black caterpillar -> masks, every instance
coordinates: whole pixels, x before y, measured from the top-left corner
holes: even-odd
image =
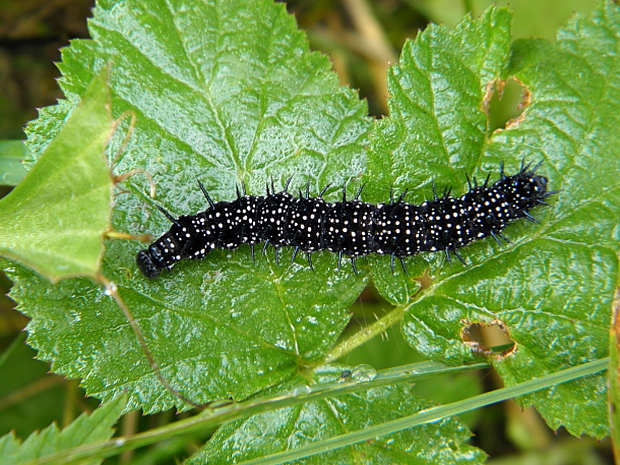
[[[434,192],[434,200],[417,205],[403,202],[404,194],[389,203],[371,204],[359,201],[360,189],[355,199],[347,201],[344,194],[342,202],[330,203],[322,199],[323,190],[318,197],[309,197],[308,191],[296,197],[287,192],[290,179],[283,191],[276,193],[272,186],[265,196],[237,195],[237,199],[231,202],[213,202],[203,186],[199,185],[210,207],[194,216],[182,216],[176,219],[163,209],[158,207],[173,223],[171,229],[147,248],[139,252],[136,261],[141,272],[149,279],[157,278],[162,269],[171,269],[176,262],[185,258],[200,259],[216,248],[234,249],[243,244],[255,245],[262,242],[273,245],[276,249],[286,246],[295,247],[293,259],[300,250],[306,253],[311,267],[311,253],[326,249],[339,255],[338,266],[343,255],[349,256],[355,272],[355,258],[374,253],[392,256],[392,269],[395,257],[400,259],[404,269],[404,258],[425,251],[433,252],[444,251],[449,261],[451,252],[463,262],[458,250],[476,240],[492,235],[500,243],[498,236],[507,241],[501,232],[509,222],[524,218],[537,222],[528,212],[537,204],[548,205],[544,200],[557,192],[547,192],[547,178],[535,174],[541,162],[533,168],[523,165],[517,174],[506,177],[502,164],[499,180],[488,186],[489,176],[481,187],[467,179],[470,191],[458,198],[450,197],[448,189],[440,198]]]

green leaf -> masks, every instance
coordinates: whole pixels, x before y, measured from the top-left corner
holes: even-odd
[[[106,82],[107,74],[105,69],[92,83],[86,93],[83,100],[22,182],[7,196],[0,201],[0,214],[4,220],[0,223],[0,254],[29,266],[54,281],[71,276],[82,275],[94,276],[99,269],[103,248],[103,234],[108,227],[111,208],[111,191],[112,183],[104,156],[104,151],[113,129],[113,123],[109,111],[109,93]]]
[[[557,42],[522,40],[513,46],[512,58],[506,46],[505,12],[491,9],[478,21],[495,25],[501,46],[492,44],[469,19],[453,32],[432,27],[404,48],[401,63],[390,72],[391,116],[380,123],[369,164],[369,177],[381,175],[396,188],[425,183],[438,174],[440,179],[461,179],[454,187],[457,195],[467,189],[462,172],[485,177],[485,172],[496,172],[502,160],[509,175],[517,171],[522,160],[535,163],[544,160],[539,172],[549,178],[549,188],[562,190],[550,199],[552,207],[533,211],[541,225],[518,223],[505,229],[511,243],[501,247],[489,240],[473,244],[462,252],[469,264],[465,267],[458,263],[447,266],[439,255],[418,257],[410,261],[414,276],[427,272],[426,288],[412,298],[419,284],[399,274],[396,279],[376,279],[377,287],[386,298],[406,306],[403,331],[410,344],[429,357],[455,363],[478,358],[462,340],[462,330],[471,322],[501,322],[517,347],[508,357],[495,360],[495,366],[507,386],[607,355],[609,314],[617,270],[616,252],[619,238],[617,219],[620,215],[620,191],[617,180],[620,164],[618,136],[620,85],[616,71],[620,65],[617,49],[620,42],[620,13],[615,5],[605,2],[588,18],[577,18],[559,33]],[[534,404],[554,430],[563,424],[572,434],[602,437],[608,433],[604,376],[597,375],[521,399],[524,405]],[[520,123],[486,137],[482,105],[485,87],[495,78],[504,77],[508,68],[527,88],[532,98]],[[407,164],[411,175],[404,175],[397,167]],[[387,266],[381,259],[372,264],[377,269]],[[480,58],[485,43],[489,53]]]
[[[294,449],[335,436],[363,429],[408,415],[431,406],[429,402],[420,399],[409,385],[399,385],[374,388],[360,393],[350,394],[256,415],[246,420],[229,423],[219,429],[203,450],[188,460],[188,464],[216,463],[241,462],[286,450]],[[414,428],[389,436],[384,436],[352,446],[345,451],[335,450],[305,458],[303,463],[320,464],[332,462],[346,464],[375,463],[422,464],[483,463],[486,455],[480,450],[465,444],[471,434],[461,423],[453,419],[445,419],[438,422]],[[334,374],[335,366],[322,373],[317,373],[317,382],[336,382],[344,367]],[[303,384],[304,380],[300,378],[293,381]]]
[[[127,395],[124,395],[98,408],[90,415],[84,413],[63,430],[61,432],[55,423],[44,429],[29,436],[23,443],[11,433],[0,438],[0,464],[5,465],[19,464],[42,459],[49,455],[85,444],[110,438],[114,432],[113,426],[118,419],[124,407]],[[101,459],[81,460],[79,464],[101,464]]]
[[[0,140],[0,185],[16,185],[24,178],[26,171],[21,162],[27,156],[28,151],[23,141],[17,140]]]
[[[433,182],[437,182],[441,192],[448,181],[452,187],[466,185],[466,174],[472,174],[481,162],[482,152],[486,142],[487,115],[482,106],[488,86],[505,73],[510,55],[510,27],[511,13],[506,9],[491,8],[477,21],[466,17],[452,33],[442,26],[431,25],[413,41],[405,42],[399,64],[390,67],[388,78],[390,116],[377,122],[378,130],[373,132],[368,168],[366,178],[374,181],[365,191],[370,201],[379,202],[388,199],[392,188],[397,196],[408,189],[412,191],[406,201],[419,203],[431,197]],[[389,268],[389,260],[381,257],[372,260],[375,282],[379,291],[389,300],[395,303],[407,303],[418,287],[418,282],[398,272],[395,278]],[[441,280],[462,267],[446,267],[440,254],[423,254],[407,260],[407,268],[411,276],[421,276],[430,265],[434,280]],[[514,157],[505,157],[506,165],[515,166]],[[490,166],[495,170],[499,167],[498,163]]]
[[[617,284],[616,293],[613,306],[610,333],[610,361],[608,373],[609,397],[610,423],[610,434],[615,456],[620,452],[620,354],[620,273],[617,279]]]
[[[251,194],[264,194],[266,182],[280,188],[291,175],[293,193],[309,184],[313,195],[330,181],[335,187],[325,197],[336,201],[341,185],[353,180],[352,193],[362,173],[368,182],[364,200],[387,201],[390,187],[417,189],[407,200],[418,202],[431,195],[431,182],[452,183],[457,195],[466,190],[465,173],[483,176],[505,160],[508,173],[517,171],[523,156],[528,161],[547,160],[539,171],[550,178],[551,189],[562,188],[551,209],[535,211],[542,224],[512,224],[505,233],[514,241],[504,248],[485,240],[463,250],[470,265],[446,264],[440,255],[422,255],[408,260],[410,275],[390,270],[390,256],[359,260],[359,277],[347,266],[337,271],[337,258],[326,252],[315,254],[313,271],[300,256],[291,263],[290,249],[277,262],[271,250],[253,260],[249,247],[211,253],[205,261],[184,261],[156,281],[148,281],[136,270],[135,255],[142,245],[125,241],[109,242],[103,261],[103,274],[114,281],[137,320],[154,357],[173,387],[196,402],[246,398],[266,389],[276,389],[301,375],[310,380],[349,321],[349,306],[372,276],[380,292],[399,306],[393,315],[405,315],[403,331],[410,344],[429,356],[455,364],[477,358],[459,338],[466,319],[485,322],[501,318],[518,346],[514,355],[495,364],[510,384],[516,374],[526,379],[604,356],[607,338],[600,338],[609,307],[607,279],[616,269],[608,260],[618,208],[617,189],[609,186],[614,173],[586,163],[597,183],[608,187],[599,197],[585,195],[583,173],[571,168],[580,162],[552,130],[573,120],[544,120],[545,85],[566,86],[564,81],[549,83],[531,74],[546,56],[532,45],[518,53],[510,48],[509,11],[493,8],[476,21],[468,18],[453,31],[435,25],[404,47],[402,62],[390,71],[391,116],[376,123],[370,138],[366,107],[350,89],[340,88],[326,58],[311,52],[283,5],[268,1],[204,2],[189,8],[180,0],[157,3],[130,0],[99,2],[90,25],[91,41],[75,41],[63,51],[62,84],[68,100],[45,110],[29,129],[28,145],[35,159],[49,144],[99,68],[112,61],[110,84],[115,117],[130,109],[137,117],[133,135],[114,168],[117,173],[143,168],[155,177],[158,200],[176,215],[204,210],[206,203],[196,185],[200,179],[216,200],[232,200],[241,182]],[[131,395],[127,409],[141,407],[149,413],[172,406],[187,407],[160,384],[123,315],[100,287],[86,279],[66,280],[53,287],[30,270],[15,266],[10,272],[16,284],[11,294],[30,317],[30,341],[58,373],[80,378],[88,393],[109,399],[126,389]],[[146,193],[150,187],[145,177],[134,176],[125,181],[115,203],[113,223],[115,231],[162,233],[170,226]],[[484,106],[490,84],[514,71],[533,93],[522,123],[504,132],[489,134]],[[560,388],[558,399],[548,396],[547,421],[568,424],[570,431],[602,435],[603,390],[600,376],[582,380],[587,402],[576,412],[557,413],[558,405],[575,401]],[[577,233],[590,257],[594,278],[583,285],[574,278],[588,269],[570,247]],[[405,392],[396,387],[381,391],[376,404],[388,407]],[[608,168],[617,166],[616,145],[609,145]],[[585,223],[595,231],[592,242],[583,232]],[[367,399],[346,406],[363,410]],[[595,133],[589,142],[616,135]],[[582,267],[576,272],[567,268],[572,259]],[[597,225],[590,225],[588,213],[596,212]],[[117,135],[111,148],[122,146]],[[584,157],[591,162],[597,151]],[[285,433],[295,438],[295,428]],[[608,43],[605,53],[614,56]]]
[[[364,171],[367,131],[371,123],[366,106],[351,89],[341,88],[326,56],[309,52],[306,40],[282,5],[270,1],[198,2],[189,10],[181,0],[159,3],[130,0],[123,2],[99,2],[89,23],[92,41],[77,40],[63,50],[62,85],[69,101],[47,110],[29,128],[29,148],[36,154],[46,147],[45,133],[56,133],[66,111],[77,101],[100,66],[112,61],[110,81],[115,117],[131,109],[137,117],[131,138],[114,168],[117,174],[140,168],[154,175],[158,201],[174,214],[193,214],[207,206],[196,182],[202,181],[215,200],[232,200],[241,182],[251,194],[264,194],[267,181],[279,188],[293,174],[292,192],[309,186],[312,194],[331,182],[337,187]],[[313,271],[301,255],[291,264],[291,250],[286,250],[276,265],[272,250],[254,260],[247,245],[235,251],[217,251],[198,263],[186,261],[156,281],[148,281],[136,270],[135,255],[144,245],[123,240],[108,243],[103,261],[103,274],[118,285],[120,294],[131,309],[162,372],[176,390],[198,403],[230,398],[241,399],[292,377],[298,370],[321,359],[333,345],[350,318],[348,308],[366,285],[365,272],[355,275],[348,266],[336,273],[337,260],[331,253],[316,254]],[[128,408],[144,408],[148,413],[184,404],[164,389],[145,358],[125,317],[99,286],[85,279],[67,280],[52,288],[27,270],[16,268],[10,272],[16,284],[12,292],[22,311],[31,317],[29,340],[58,373],[79,378],[89,394],[108,400],[127,388],[131,395]],[[162,234],[170,225],[148,196],[147,178],[137,174],[123,183],[124,194],[115,197],[113,226],[116,231]],[[119,136],[114,137],[110,151],[122,144]],[[342,195],[335,187],[328,196],[333,200]],[[41,291],[54,298],[39,299]]]

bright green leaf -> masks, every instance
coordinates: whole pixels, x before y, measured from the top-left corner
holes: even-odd
[[[0,438],[0,465],[15,465],[44,458],[49,455],[85,444],[110,438],[114,432],[113,426],[123,410],[127,396],[124,395],[98,408],[90,415],[84,413],[64,429],[60,431],[55,423],[44,429],[31,435],[23,442],[10,433]],[[83,465],[97,464],[101,463],[102,459],[85,460],[78,462]]]
[[[21,162],[27,156],[28,151],[23,141],[17,140],[0,140],[0,185],[16,185],[24,178],[26,171]]]
[[[93,82],[86,93],[82,103],[74,110],[69,119],[22,182],[6,197],[0,200],[0,254],[20,262],[36,270],[53,281],[76,275],[94,276],[98,270],[103,250],[103,235],[108,227],[111,208],[111,191],[112,183],[104,156],[104,151],[113,129],[109,106],[109,92],[106,82],[108,70],[104,70]]]

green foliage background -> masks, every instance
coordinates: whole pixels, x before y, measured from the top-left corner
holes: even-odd
[[[353,90],[340,86],[327,58],[309,50],[305,38],[282,5],[266,1],[158,4],[129,0],[125,2],[99,2],[89,26],[92,40],[76,40],[63,52],[61,84],[67,99],[43,110],[27,131],[33,159],[46,149],[101,68],[111,63],[110,86],[113,116],[132,110],[137,119],[128,146],[122,146],[127,119],[111,142],[110,161],[115,174],[141,168],[155,176],[158,200],[177,215],[205,209],[195,180],[201,180],[216,200],[231,200],[241,182],[251,194],[261,194],[271,179],[279,188],[291,175],[293,192],[308,185],[312,194],[332,183],[325,197],[335,201],[346,183],[350,195],[365,182],[364,201],[387,201],[390,191],[413,190],[407,199],[415,203],[431,196],[431,182],[452,185],[457,196],[466,189],[465,173],[483,178],[503,161],[509,174],[518,170],[522,161],[545,161],[540,169],[557,193],[550,209],[535,211],[541,225],[519,223],[505,231],[511,241],[505,248],[486,240],[465,249],[468,265],[446,263],[441,255],[423,255],[407,259],[409,274],[391,271],[389,257],[371,257],[358,261],[359,276],[345,266],[338,270],[335,256],[324,252],[315,255],[313,271],[301,256],[292,261],[289,249],[277,264],[272,251],[254,261],[248,247],[212,253],[207,260],[183,263],[157,281],[148,282],[137,272],[133,258],[142,245],[128,241],[108,241],[101,272],[118,285],[164,375],[179,392],[200,404],[223,399],[242,400],[263,392],[274,394],[300,384],[317,382],[350,318],[349,308],[371,278],[380,294],[395,307],[383,319],[400,324],[405,342],[427,357],[455,365],[479,360],[460,337],[466,322],[503,321],[517,347],[512,357],[491,360],[507,385],[607,356],[609,312],[617,275],[618,215],[618,64],[619,13],[615,4],[603,3],[588,17],[573,19],[553,41],[525,39],[512,43],[510,10],[491,8],[478,19],[466,18],[453,29],[433,25],[404,46],[399,63],[388,71],[389,116],[374,122]],[[27,269],[13,263],[6,268],[15,285],[11,295],[30,318],[29,341],[55,372],[80,379],[87,392],[106,401],[127,390],[129,399],[126,410],[140,408],[151,414],[171,407],[188,408],[161,385],[145,357],[126,318],[97,282],[80,277],[55,284]],[[195,460],[258,457],[414,412],[428,404],[402,384],[343,399],[319,401],[276,413],[262,414],[222,428]],[[604,376],[595,375],[520,399],[524,405],[534,404],[553,429],[564,426],[572,433],[602,437],[608,432]],[[481,462],[482,452],[462,443],[468,435],[461,423],[451,420],[360,446],[356,453],[400,461],[415,454],[424,463]],[[112,224],[115,231],[164,233],[168,225],[154,207],[146,178],[136,175],[121,184],[124,191],[115,196]],[[521,121],[506,130],[492,133],[485,101],[493,80],[516,77],[532,94]],[[439,456],[410,453],[412,444],[430,442],[438,434],[453,438],[452,449],[430,448]],[[101,212],[82,211],[84,217]]]

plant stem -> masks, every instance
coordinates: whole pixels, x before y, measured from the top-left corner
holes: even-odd
[[[362,329],[349,338],[343,341],[331,350],[326,356],[323,362],[325,364],[331,363],[356,348],[362,345],[379,334],[385,331],[392,326],[402,320],[405,312],[408,307],[399,306],[372,324]]]

